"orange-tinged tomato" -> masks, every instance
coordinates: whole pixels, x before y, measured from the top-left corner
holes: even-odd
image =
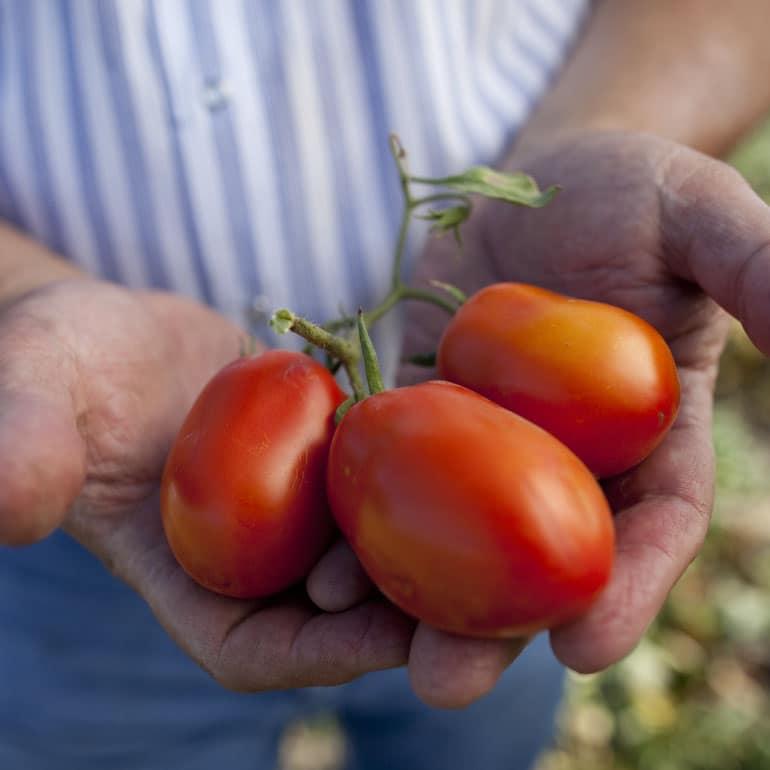
[[[204,388],[185,420],[166,463],[161,490],[162,519],[168,542],[179,563],[194,580],[212,591],[239,598],[253,598],[273,595],[306,576],[329,542],[334,527],[325,496],[325,475],[328,452],[334,429],[334,412],[345,397],[328,370],[304,354],[277,350],[238,360],[223,368]]]
[[[334,517],[370,577],[386,596],[408,613],[442,630],[479,637],[513,637],[562,623],[585,611],[607,582],[613,559],[614,532],[610,509],[594,476],[572,452],[545,431],[466,388],[447,382],[435,381],[379,393],[353,406],[338,426],[329,456],[327,490]]]
[[[638,464],[654,450],[673,423],[678,410],[680,390],[675,362],[665,340],[649,323],[629,312],[608,304],[572,298],[526,284],[504,283],[488,286],[469,298],[446,327],[438,349],[437,366],[440,376],[466,386],[545,428],[572,449],[598,477],[613,476]]]

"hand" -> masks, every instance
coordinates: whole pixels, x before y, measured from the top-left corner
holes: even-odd
[[[166,454],[195,396],[213,373],[238,355],[241,332],[226,319],[190,301],[159,292],[132,292],[92,280],[74,277],[24,292],[0,306],[0,543],[13,544],[33,542],[61,525],[146,600],[165,629],[190,656],[227,688],[249,691],[344,682],[366,672],[404,663],[414,624],[382,600],[371,600],[336,614],[320,613],[300,591],[263,602],[226,599],[200,588],[178,566],[168,548],[160,522],[157,491]]]
[[[682,387],[682,410],[671,432],[653,455],[637,468],[605,484],[616,515],[617,541],[616,567],[608,589],[586,616],[551,633],[551,643],[559,659],[581,673],[599,670],[620,659],[634,647],[703,541],[712,505],[713,455],[710,432],[714,381],[726,331],[726,310],[740,319],[757,346],[770,354],[770,213],[734,169],[693,151],[650,135],[596,132],[574,136],[568,141],[511,158],[509,166],[531,172],[541,185],[561,184],[564,190],[543,210],[516,209],[485,201],[479,204],[464,237],[465,255],[459,260],[450,237],[431,242],[418,269],[418,278],[440,278],[471,291],[494,281],[514,280],[534,283],[572,295],[618,304],[647,319],[665,335],[677,359]],[[428,307],[413,307],[406,353],[433,351],[446,317]],[[473,661],[475,641],[467,641],[465,658]]]

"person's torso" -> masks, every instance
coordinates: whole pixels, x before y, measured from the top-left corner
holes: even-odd
[[[254,301],[266,309],[287,306],[318,319],[373,300],[387,287],[401,201],[386,135],[399,133],[416,174],[443,175],[499,158],[559,67],[577,30],[589,0],[190,0],[0,0],[0,216],[94,273],[127,285],[165,288],[196,297],[243,323]],[[167,735],[174,703],[186,694],[188,707],[176,716],[180,731],[235,709],[236,696],[225,696],[171,645],[139,598],[108,576],[93,557],[60,532],[43,542],[27,549],[0,549],[0,603],[1,713],[9,735],[32,744],[44,724],[55,725],[71,742],[95,724],[108,742],[134,725],[137,741],[146,741],[150,723]]]
[[[581,21],[588,0],[294,0],[285,3],[268,0],[46,0],[0,0],[0,218],[7,219],[98,275],[129,285],[167,288],[199,298],[240,322],[256,297],[266,307],[290,306],[319,319],[336,313],[340,305],[369,304],[386,287],[400,206],[397,178],[386,140],[390,130],[400,134],[416,173],[438,176],[499,157],[557,70]]]

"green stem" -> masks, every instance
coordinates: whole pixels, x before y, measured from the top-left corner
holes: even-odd
[[[356,399],[360,400],[365,397],[365,390],[358,367],[360,356],[359,348],[350,340],[334,335],[326,329],[286,309],[277,310],[271,322],[272,326],[280,333],[291,331],[297,334],[315,346],[323,349],[340,361],[345,369]]]
[[[406,163],[406,153],[398,138],[395,134],[391,134],[389,138],[390,149],[396,165],[405,200],[409,205],[411,202],[410,181],[410,177]]]
[[[370,327],[391,310],[401,299],[405,287],[399,286],[392,289],[379,305],[364,314],[365,322]]]
[[[391,310],[397,304],[402,300],[415,300],[427,302],[441,308],[451,315],[456,312],[457,306],[441,293],[426,289],[421,289],[402,285],[391,290],[381,303],[364,314],[365,323],[370,327]]]
[[[413,211],[415,207],[410,188],[410,179],[406,163],[406,154],[396,134],[390,134],[390,147],[398,172],[403,198],[403,205],[402,216],[393,260],[391,286],[394,291],[404,285],[401,276],[403,257],[406,245],[409,227],[411,223]]]
[[[335,424],[339,424],[352,406],[356,403],[356,398],[351,396],[346,399],[337,409],[335,413]]]
[[[402,216],[394,257],[391,284],[393,291],[403,286],[402,271],[403,256],[405,251],[408,232],[412,219],[414,207],[410,200],[405,199],[405,203]]]
[[[401,293],[401,298],[427,302],[435,305],[446,311],[449,315],[454,315],[457,309],[457,304],[453,302],[442,294],[426,289],[422,289],[410,287],[405,287]]]
[[[353,396],[356,402],[364,399],[366,395],[363,382],[358,369],[357,362],[347,361],[342,361],[345,370],[353,391]]]
[[[390,291],[376,307],[365,313],[359,309],[358,318],[344,316],[319,326],[287,310],[278,310],[270,323],[280,333],[292,331],[303,337],[310,345],[321,348],[346,370],[356,402],[366,397],[358,365],[363,354],[366,375],[371,392],[379,392],[383,387],[376,354],[367,329],[385,315],[401,300],[417,300],[427,302],[441,308],[451,315],[457,310],[457,304],[443,294],[432,290],[410,287],[402,280],[402,268],[409,230],[416,208],[432,202],[460,201],[471,207],[470,197],[458,192],[441,192],[418,198],[413,197],[410,186],[412,182],[436,185],[440,180],[410,176],[407,166],[406,154],[396,134],[389,137],[390,149],[398,171],[403,198],[403,210],[393,260]],[[357,326],[360,345],[356,343],[354,330]],[[340,336],[334,332],[347,332],[350,336]]]
[[[321,348],[341,360],[352,360],[357,358],[357,351],[354,345],[350,342],[329,332],[325,329],[302,317],[293,314],[289,330],[295,332],[314,345]]]

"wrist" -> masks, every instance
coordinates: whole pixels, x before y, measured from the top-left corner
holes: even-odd
[[[587,131],[628,131],[655,135],[713,155],[724,155],[765,113],[770,103],[770,81],[762,75],[770,65],[770,52],[764,35],[767,6],[765,0],[749,0],[736,6],[709,0],[683,0],[679,3],[651,0],[645,3],[619,0],[597,3],[581,37],[559,77],[521,133],[520,144],[524,147]]]

